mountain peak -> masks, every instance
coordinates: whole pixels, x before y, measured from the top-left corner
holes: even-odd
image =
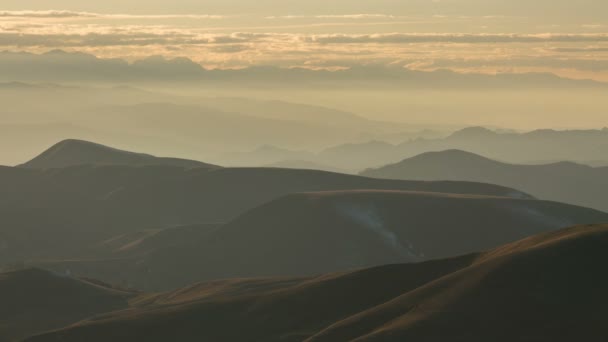
[[[460,163],[464,162],[469,163],[476,162],[491,163],[493,164],[497,162],[483,156],[470,152],[462,150],[454,149],[439,151],[431,152],[426,152],[405,160],[401,163],[411,162],[426,161],[437,161],[455,163]]]
[[[453,133],[450,137],[455,138],[477,138],[482,137],[493,136],[497,134],[496,132],[485,127],[479,126],[475,126],[473,127],[467,127],[457,131]]]
[[[97,165],[129,165],[134,166],[157,165],[168,165],[186,167],[200,167],[215,168],[215,166],[196,161],[176,158],[161,158],[146,154],[126,151],[88,141],[75,139],[66,139],[54,145],[33,159],[19,166],[29,168],[58,168],[71,166],[88,164]]]

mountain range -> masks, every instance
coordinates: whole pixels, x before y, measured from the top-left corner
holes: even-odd
[[[86,141],[71,139],[59,142],[33,159],[19,166],[20,167],[36,169],[43,169],[60,168],[81,165],[113,165],[146,166],[161,165],[182,167],[189,168],[218,168],[216,166],[196,161],[176,158],[161,158],[146,154],[129,152]]]
[[[240,279],[214,281],[192,285],[175,291],[163,293],[140,294],[129,300],[129,309],[105,313],[58,330],[41,334],[25,340],[29,342],[78,341],[165,341],[169,340],[190,341],[211,340],[220,342],[237,341],[400,341],[407,340],[444,341],[447,332],[453,341],[508,341],[521,340],[523,336],[532,341],[571,341],[582,337],[586,341],[601,341],[607,332],[605,322],[607,297],[603,288],[608,285],[608,277],[600,270],[607,255],[608,227],[600,226],[581,226],[534,236],[487,251],[421,263],[388,265],[367,269],[309,277]],[[39,289],[27,289],[24,295],[34,296]]]
[[[522,336],[563,341],[582,336],[591,341],[605,333],[605,297],[600,291],[608,280],[600,269],[605,256],[608,227],[590,224],[608,222],[608,213],[568,204],[543,200],[515,188],[478,182],[382,179],[312,170],[269,168],[229,168],[191,160],[158,157],[122,150],[82,140],[61,141],[21,166],[0,168],[0,254],[5,272],[0,274],[0,296],[2,300],[0,338],[11,341],[147,341],[400,341],[404,339],[442,341],[446,331],[456,340],[485,340],[512,341]],[[459,150],[420,156],[407,162],[406,170],[421,170],[434,165],[441,170],[445,158],[466,172],[501,169],[506,165]],[[549,174],[547,166],[509,166],[520,168],[538,168]]]
[[[388,180],[310,170],[267,168],[225,168],[197,162],[162,158],[123,151],[83,141],[67,140],[59,143],[21,167],[0,168],[0,180],[5,190],[0,197],[0,252],[6,265],[33,265],[53,270],[61,274],[73,273],[146,290],[168,290],[199,281],[223,278],[271,276],[300,276],[394,263],[420,261],[454,256],[494,247],[534,234],[580,224],[608,221],[607,213],[575,206],[538,200],[520,190],[483,183]],[[316,257],[308,255],[308,250],[317,250]]]
[[[297,192],[332,191],[358,189],[372,189],[422,191],[520,197],[526,198],[530,196],[516,190],[487,184],[463,182],[430,182],[382,180],[320,171],[270,168],[220,168],[203,163],[191,168],[193,162],[187,162],[188,167],[171,165],[175,160],[143,157],[161,165],[140,165],[142,156],[69,139],[60,143],[44,153],[25,165],[37,165],[44,168],[0,167],[0,184],[3,190],[0,196],[0,253],[5,263],[26,259],[65,258],[90,254],[90,246],[122,234],[162,229],[194,224],[223,223],[269,201]],[[92,164],[90,156],[106,156],[102,164]],[[125,165],[125,156],[135,159],[137,166]],[[65,164],[66,160],[74,166],[55,168],[48,167]],[[133,159],[129,159],[127,164],[133,164]],[[184,161],[178,160],[182,166]]]
[[[456,149],[468,151],[495,159],[512,163],[540,164],[545,163],[567,161],[604,166],[608,165],[608,129],[590,130],[537,130],[525,132],[494,130],[483,127],[468,127],[449,134],[445,137],[415,137],[396,144],[377,139],[364,142],[346,143],[323,149],[316,153],[297,151],[270,146],[238,155],[229,155],[235,160],[251,163],[258,161],[268,164],[289,160],[303,160],[352,172],[364,170],[398,162],[406,158],[410,158],[422,153]]]
[[[290,68],[260,65],[239,69],[208,69],[188,58],[166,58],[162,56],[152,56],[131,62],[118,58],[99,58],[94,55],[78,52],[69,52],[62,50],[53,50],[40,54],[4,51],[0,53],[0,81],[41,82],[88,82],[114,82],[149,83],[160,82],[171,83],[226,84],[234,86],[235,82],[241,85],[276,85],[303,88],[307,86],[340,87],[346,86],[364,88],[379,86],[386,88],[395,87],[429,88],[434,87],[450,88],[457,87],[478,88],[545,87],[550,86],[554,88],[604,88],[607,84],[591,80],[581,80],[562,77],[549,73],[530,72],[526,73],[501,73],[494,75],[478,73],[460,73],[445,69],[433,71],[424,71],[406,68],[401,66],[369,65],[355,65],[339,70],[310,69],[301,67]]]
[[[425,180],[430,181],[444,180],[475,181],[502,185],[524,190],[536,197],[551,200],[604,210],[608,210],[608,198],[605,194],[608,189],[608,167],[593,167],[571,162],[559,162],[555,163],[530,165],[505,163],[489,159],[473,153],[457,150],[449,150],[440,152],[430,152],[376,169],[370,169],[360,173],[365,176],[389,179]]]

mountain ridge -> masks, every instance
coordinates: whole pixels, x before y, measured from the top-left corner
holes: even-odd
[[[608,225],[575,226],[555,232],[541,234],[485,251],[458,257],[411,264],[386,265],[373,268],[301,278],[277,278],[239,279],[197,284],[180,290],[159,295],[145,295],[129,310],[105,314],[103,320],[80,322],[70,327],[28,338],[27,342],[107,341],[111,334],[116,342],[139,340],[155,342],[170,340],[190,341],[211,340],[221,342],[252,341],[287,342],[356,341],[401,341],[408,339],[443,342],[447,331],[453,341],[513,341],[526,335],[535,341],[572,341],[573,337],[585,337],[586,341],[600,341],[607,331],[604,320],[608,296],[603,289],[608,282],[605,272],[588,272],[602,266],[608,250]]]
[[[158,165],[168,165],[186,167],[217,168],[217,166],[197,161],[176,158],[156,157],[148,154],[138,153],[123,150],[88,141],[76,139],[65,139],[55,144],[33,159],[17,166],[25,168],[59,168],[86,164],[101,165],[131,165],[135,166]]]
[[[608,184],[605,180],[608,176],[608,168],[602,167],[594,167],[570,161],[564,161],[545,164],[515,164],[502,162],[473,153],[460,150],[445,150],[436,152],[428,152],[391,164],[379,168],[366,170],[360,175],[386,179],[407,179],[433,181],[440,180],[455,180],[484,182],[519,188],[539,198],[574,204],[601,210],[608,210],[606,193],[596,189],[608,189]]]

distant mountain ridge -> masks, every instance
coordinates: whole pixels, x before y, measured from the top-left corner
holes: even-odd
[[[565,88],[577,87],[588,88],[604,88],[608,84],[588,79],[581,80],[563,77],[550,73],[499,73],[495,75],[488,75],[480,73],[460,73],[445,69],[439,69],[435,71],[423,71],[401,67],[374,65],[360,65],[336,71],[301,68],[286,68],[267,66],[255,66],[243,69],[208,69],[188,58],[166,58],[162,56],[152,56],[131,62],[118,58],[99,58],[94,55],[78,52],[69,52],[61,50],[54,50],[39,54],[24,52],[0,52],[0,81],[43,82],[67,82],[118,81],[122,82],[149,81],[182,82],[205,82],[212,81],[216,84],[237,81],[241,83],[270,84],[275,83],[284,86],[319,85],[342,86],[346,83],[356,84],[360,87],[368,87],[378,85],[388,85],[414,87],[487,87],[500,88],[517,86]],[[38,73],[30,72],[33,67]]]
[[[209,168],[219,168],[217,166],[197,161],[175,158],[170,158],[156,157],[151,155],[126,151],[83,140],[71,139],[66,139],[54,145],[33,159],[18,166],[26,168],[60,168],[79,165],[120,165],[141,166],[162,165],[186,167]]]
[[[483,127],[468,127],[453,133],[446,138],[432,139],[416,139],[407,141],[400,144],[392,144],[375,141],[364,143],[338,145],[320,152],[315,160],[322,163],[344,168],[364,170],[373,167],[378,167],[428,152],[456,149],[483,155],[493,159],[504,160],[514,163],[524,163],[548,161],[572,161],[582,163],[590,161],[604,161],[608,164],[608,128],[593,130],[566,130],[562,131],[546,129],[530,131],[522,133],[506,132],[499,132]]]
[[[547,164],[532,165],[503,163],[472,153],[459,150],[448,150],[444,151],[424,153],[397,163],[374,169],[369,169],[360,174],[365,176],[386,179],[431,180],[452,180],[484,182],[519,188],[539,198],[575,204],[602,210],[608,210],[608,168],[602,167],[592,167],[572,162],[559,162]]]

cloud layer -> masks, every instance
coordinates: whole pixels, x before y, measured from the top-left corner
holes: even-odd
[[[603,23],[580,24],[570,32],[564,31],[564,27],[535,27],[531,32],[497,31],[506,28],[515,28],[518,21],[525,22],[522,18],[510,17],[498,14],[475,16],[451,15],[408,16],[378,12],[267,15],[259,14],[125,14],[62,10],[23,11],[0,11],[0,50],[40,53],[56,49],[89,53],[101,57],[117,57],[132,61],[155,55],[173,57],[185,57],[207,68],[222,68],[229,69],[271,65],[282,67],[335,70],[341,70],[359,66],[395,66],[426,71],[448,69],[460,72],[488,73],[513,72],[550,72],[561,76],[608,81],[608,33],[603,31]],[[454,27],[464,29],[460,32],[454,31]],[[419,28],[419,32],[410,29]]]

